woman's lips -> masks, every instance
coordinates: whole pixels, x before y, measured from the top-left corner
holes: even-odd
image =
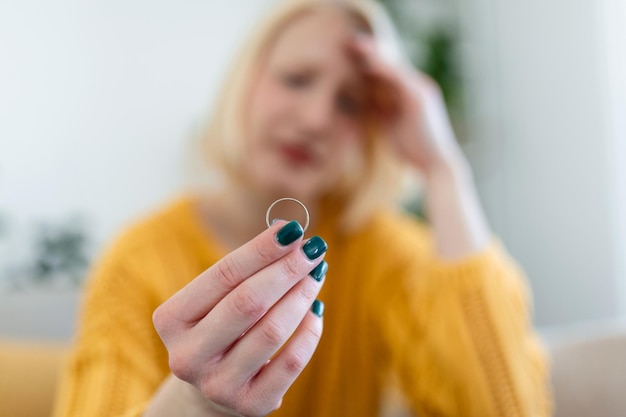
[[[307,147],[295,145],[280,145],[279,149],[282,155],[288,160],[293,163],[301,165],[314,163],[314,155]]]

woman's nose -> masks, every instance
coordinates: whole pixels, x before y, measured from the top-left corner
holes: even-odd
[[[334,118],[334,114],[333,99],[332,95],[324,92],[317,92],[306,97],[299,109],[299,119],[302,129],[311,134],[320,134],[325,133],[331,128]]]

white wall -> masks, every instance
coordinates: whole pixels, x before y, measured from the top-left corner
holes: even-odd
[[[603,0],[599,23],[603,29],[605,42],[602,49],[605,74],[605,85],[606,99],[609,104],[609,112],[604,116],[613,140],[610,148],[612,185],[614,189],[611,203],[613,226],[613,242],[617,250],[616,261],[617,291],[619,295],[621,316],[626,317],[626,3],[622,0]]]
[[[625,139],[611,124],[626,116],[615,113],[615,98],[610,93],[624,77],[623,73],[607,79],[608,66],[607,57],[620,53],[617,49],[607,50],[608,35],[602,17],[604,3],[595,0],[502,2],[491,0],[476,0],[468,8],[466,32],[475,39],[476,56],[467,58],[475,70],[471,99],[477,103],[477,143],[467,146],[472,159],[478,163],[486,162],[477,172],[480,188],[494,227],[528,273],[534,292],[537,323],[547,325],[615,317],[620,312],[624,287],[620,262],[626,252],[626,234],[614,233],[626,213],[616,211],[616,202],[624,196],[624,179],[615,168],[617,144]]]
[[[28,226],[35,220],[59,220],[71,213],[84,213],[91,220],[98,246],[109,239],[132,218],[157,206],[181,189],[187,182],[185,165],[190,142],[204,120],[228,59],[245,31],[271,1],[237,0],[236,4],[220,1],[115,0],[99,1],[62,0],[51,2],[32,0],[1,0],[0,5],[0,211],[15,221],[11,244],[4,243],[4,264],[20,257],[28,239]]]

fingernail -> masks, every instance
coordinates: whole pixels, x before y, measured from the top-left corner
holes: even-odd
[[[301,226],[296,220],[292,220],[292,221],[283,226],[276,234],[276,239],[281,246],[286,246],[293,242],[302,236],[304,232]]]
[[[272,220],[270,224],[271,225],[275,224],[277,221],[282,220],[278,218],[276,218]]]
[[[311,311],[317,316],[321,318],[323,316],[324,312],[324,303],[317,299],[316,299],[313,303],[311,307]]]
[[[309,260],[313,260],[317,258],[323,254],[328,248],[326,243],[323,239],[318,236],[314,236],[308,241],[303,245],[303,250],[305,254]]]
[[[328,263],[325,261],[323,261],[313,269],[309,274],[312,278],[319,282],[321,281],[327,272],[328,268]]]

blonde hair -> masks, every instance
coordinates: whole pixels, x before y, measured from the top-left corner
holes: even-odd
[[[208,125],[205,140],[207,155],[211,164],[220,169],[227,178],[236,182],[244,181],[242,168],[243,140],[246,134],[244,120],[253,78],[253,72],[282,29],[299,16],[323,7],[333,7],[345,13],[353,19],[359,30],[371,34],[377,43],[379,51],[387,61],[405,65],[410,63],[403,52],[394,27],[383,8],[372,0],[286,0],[273,9],[248,36],[242,48],[233,61],[218,95],[215,107]],[[382,130],[366,123],[364,144],[362,155],[356,155],[342,179],[329,197],[336,204],[340,204],[342,212],[339,219],[340,226],[346,230],[354,230],[370,217],[376,210],[394,201],[400,188],[403,165],[391,148],[390,141],[383,137]]]

